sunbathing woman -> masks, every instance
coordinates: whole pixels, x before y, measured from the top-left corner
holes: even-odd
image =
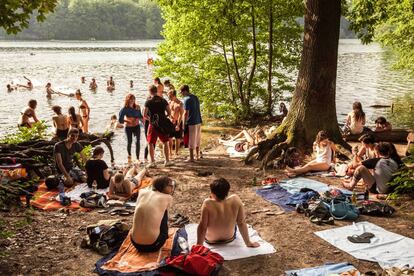
[[[334,162],[336,148],[334,143],[329,140],[328,135],[325,131],[319,131],[319,132],[314,143],[314,148],[316,151],[316,159],[311,161],[304,166],[299,168],[293,168],[287,167],[286,172],[290,177],[294,177],[300,174],[303,174],[308,172],[317,171],[325,171],[329,170],[332,162]]]
[[[73,106],[68,109],[69,116],[68,117],[68,121],[70,129],[74,128],[78,129],[81,134],[82,130],[81,132],[82,123],[82,119],[80,115],[75,112],[75,108]]]
[[[79,102],[79,112],[82,118],[82,130],[84,133],[88,133],[88,129],[90,114],[90,109],[86,101],[82,98],[82,94],[80,90],[78,89],[75,94],[76,98]]]
[[[365,113],[363,111],[362,106],[360,102],[354,102],[353,105],[353,111],[350,112],[347,117],[345,126],[344,127],[344,132],[348,132],[348,131],[352,134],[359,134],[363,132],[365,123],[366,121],[365,117]]]
[[[55,126],[56,131],[55,135],[61,140],[65,140],[67,137],[69,129],[68,119],[67,115],[62,114],[60,106],[56,105],[52,107],[52,109],[56,115],[52,117],[54,128]]]

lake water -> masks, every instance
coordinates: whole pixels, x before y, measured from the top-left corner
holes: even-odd
[[[2,135],[15,128],[21,111],[26,105],[29,99],[33,98],[38,101],[37,118],[50,122],[52,115],[51,106],[56,105],[62,106],[65,113],[69,106],[77,106],[77,101],[73,98],[69,98],[62,96],[55,96],[50,100],[46,100],[44,87],[47,82],[51,82],[54,90],[71,93],[80,88],[91,108],[90,130],[96,132],[103,132],[107,125],[112,114],[118,114],[126,94],[130,92],[135,94],[140,104],[143,105],[147,94],[147,85],[152,82],[152,71],[147,68],[146,61],[148,56],[154,56],[154,48],[161,41],[151,40],[145,41],[112,41],[108,42],[94,41],[72,41],[68,42],[58,41],[43,42],[13,41],[0,41],[0,130]],[[386,55],[378,45],[361,45],[358,40],[341,40],[339,50],[337,89],[337,109],[339,121],[343,121],[345,114],[351,110],[353,101],[357,100],[361,101],[370,120],[384,111],[367,107],[374,104],[391,104],[394,97],[408,93],[414,93],[414,79],[405,76],[400,72],[388,69],[390,62]],[[113,143],[116,161],[126,161],[126,143],[123,130],[118,130]],[[18,83],[24,83],[23,75],[29,77],[34,85],[34,89],[30,92],[23,90],[10,93],[6,92],[6,84],[11,82]],[[105,88],[105,80],[113,75],[117,89],[111,93],[107,92]],[[98,89],[95,93],[88,90],[88,83],[92,77],[96,78],[98,85]],[[133,80],[135,85],[133,89],[129,89],[129,80]],[[86,84],[81,84],[80,79],[81,75],[86,77]],[[142,149],[145,145],[145,140],[141,138]]]

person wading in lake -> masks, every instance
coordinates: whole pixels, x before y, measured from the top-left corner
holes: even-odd
[[[190,93],[188,85],[183,85],[180,89],[181,93],[184,97],[183,102],[184,100],[184,107],[185,111],[184,116],[184,123],[188,126],[189,136],[189,153],[190,155],[187,161],[192,162],[200,158],[200,152],[201,130],[201,126],[202,120],[201,116],[200,105],[198,97]],[[194,149],[195,151],[195,159],[194,156]]]
[[[39,121],[36,116],[35,110],[37,106],[37,101],[33,99],[32,99],[28,102],[28,106],[24,109],[21,111],[21,115],[19,119],[18,126],[21,127],[26,127],[31,128],[33,124]],[[31,117],[32,118],[34,122],[30,121]]]
[[[96,90],[98,86],[96,82],[95,78],[92,78],[92,80],[89,85],[89,89],[93,91],[94,91]]]
[[[33,89],[33,85],[30,79],[29,80],[26,76],[22,76],[27,80],[27,84],[26,85],[16,84],[17,87],[25,88],[29,90],[32,90]]]
[[[141,112],[140,107],[136,102],[136,97],[132,94],[127,94],[125,99],[124,106],[119,113],[119,123],[124,124],[125,122],[125,131],[127,138],[128,163],[131,163],[131,154],[132,140],[134,135],[136,139],[135,141],[136,149],[135,151],[137,160],[139,161],[140,145],[140,128],[139,121],[144,119]]]
[[[153,82],[157,89],[157,96],[161,97],[162,99],[164,95],[164,86],[161,81],[159,77],[155,77],[157,78],[154,78]]]
[[[107,79],[107,91],[111,91],[115,90],[115,83],[112,76],[111,75],[108,81]]]
[[[55,133],[56,137],[60,140],[63,140],[67,138],[69,129],[68,118],[66,115],[62,114],[60,106],[56,105],[52,107],[52,109],[56,115],[55,114],[52,118],[54,127],[55,127],[56,132]]]
[[[82,130],[84,133],[88,133],[89,131],[88,127],[89,123],[90,115],[90,109],[86,101],[82,98],[82,94],[80,90],[78,89],[75,94],[76,98],[79,102],[79,112],[82,118]]]
[[[68,110],[69,115],[68,118],[68,122],[70,129],[75,128],[81,133],[82,121],[82,119],[80,115],[76,113],[75,109],[72,105]]]
[[[157,87],[153,85],[149,86],[149,91],[152,97],[146,101],[145,105],[144,114],[144,118],[149,119],[150,121],[147,136],[147,141],[149,145],[149,150],[151,161],[150,167],[155,167],[155,146],[158,139],[159,138],[163,144],[163,150],[165,158],[164,166],[171,166],[173,163],[169,161],[169,135],[165,131],[168,127],[172,125],[167,116],[171,116],[171,111],[167,101],[161,97],[157,95]]]
[[[171,89],[168,93],[169,101],[169,105],[171,112],[171,116],[170,118],[175,128],[175,132],[171,134],[171,136],[169,142],[170,156],[172,156],[173,140],[174,137],[175,143],[175,154],[178,155],[181,141],[183,133],[183,117],[184,111],[183,104],[176,96],[176,91]]]
[[[80,169],[74,167],[73,162],[74,157],[75,153],[79,153],[83,161],[86,162],[86,158],[82,151],[83,148],[80,143],[77,142],[79,135],[78,129],[74,128],[69,130],[67,138],[63,141],[56,143],[54,147],[54,156],[58,173],[64,177],[64,182],[66,187],[72,187],[75,183],[81,183],[86,181],[84,174]]]

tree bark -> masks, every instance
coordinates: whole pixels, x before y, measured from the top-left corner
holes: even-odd
[[[231,76],[231,71],[230,66],[228,61],[226,48],[224,42],[222,47],[223,51],[223,55],[225,60],[227,76],[228,77],[229,85],[231,96],[232,101],[236,111],[238,111],[238,107],[237,102],[236,102],[234,93],[233,82]]]
[[[321,130],[327,131],[331,140],[337,143],[344,144],[337,121],[335,100],[336,78],[341,6],[341,0],[306,0],[306,7],[303,46],[299,72],[293,97],[289,112],[286,119],[273,134],[272,140],[259,143],[259,154],[263,159],[262,166],[266,166],[275,153],[280,151],[280,147],[294,146],[310,152],[317,133]],[[280,143],[284,139],[286,143]]]
[[[257,62],[257,49],[256,34],[255,13],[254,6],[252,3],[251,7],[251,11],[252,31],[252,42],[253,58],[253,62],[251,70],[249,76],[247,86],[247,94],[246,99],[247,113],[250,114],[250,110],[251,88],[253,80],[255,73]]]
[[[272,94],[272,80],[273,74],[272,76],[273,55],[273,5],[272,1],[270,1],[269,10],[269,28],[268,33],[269,31],[268,44],[268,71],[267,92],[268,96],[267,103],[267,114],[270,115],[272,114],[273,99]]]

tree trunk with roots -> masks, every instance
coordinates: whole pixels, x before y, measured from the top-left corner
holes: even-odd
[[[327,131],[331,140],[343,144],[342,139],[337,121],[335,99],[336,77],[341,8],[341,0],[306,0],[306,8],[303,47],[299,72],[290,110],[286,119],[273,134],[272,138],[259,143],[258,148],[250,153],[245,162],[251,161],[252,157],[258,154],[258,159],[262,161],[262,167],[266,168],[269,162],[281,154],[282,150],[292,146],[309,151],[318,131],[323,130]]]

